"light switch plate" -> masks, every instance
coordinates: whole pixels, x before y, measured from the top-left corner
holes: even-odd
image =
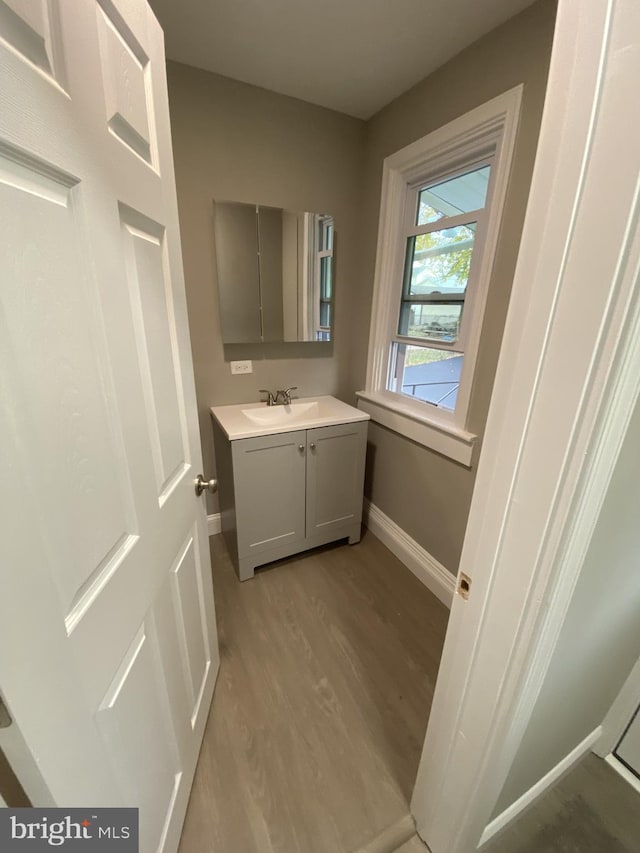
[[[231,374],[252,374],[252,360],[243,360],[241,361],[231,361],[230,364]]]

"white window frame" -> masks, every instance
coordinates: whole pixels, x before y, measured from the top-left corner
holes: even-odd
[[[321,287],[321,259],[325,257],[333,258],[334,254],[335,226],[334,216],[327,214],[319,214],[304,212],[304,240],[302,256],[307,260],[304,265],[303,294],[304,301],[301,324],[306,326],[302,340],[309,341],[319,341],[328,340],[319,337],[319,333],[329,333],[329,341],[334,320],[333,315],[334,271],[333,263],[331,269],[331,299],[330,326],[322,326],[320,321]],[[328,250],[322,250],[319,246],[325,242],[319,239],[319,231],[321,227],[324,237],[328,224],[333,228],[332,241],[332,248]]]
[[[358,406],[369,413],[374,421],[470,467],[476,435],[467,429],[467,420],[483,317],[490,283],[515,144],[523,88],[520,84],[386,158],[383,167],[382,191],[366,383],[365,390],[358,392]],[[398,339],[398,321],[406,248],[406,212],[408,195],[415,194],[417,186],[474,166],[490,158],[492,169],[484,218],[484,240],[477,239],[475,251],[478,255],[468,284],[464,312],[464,359],[455,413],[387,389],[391,343]],[[420,339],[407,339],[409,343],[422,344]]]
[[[322,240],[318,240],[318,232],[314,236],[316,241],[314,263],[314,281],[315,285],[314,294],[314,317],[315,333],[312,340],[322,341],[327,339],[319,337],[319,334],[326,333],[330,336],[333,323],[333,284],[334,268],[331,264],[331,298],[323,301],[330,302],[330,325],[324,327],[321,323],[321,303],[323,302],[321,292],[321,259],[328,257],[333,259],[333,239],[335,235],[334,218],[327,213],[314,217],[316,230],[322,229],[323,236]],[[319,249],[320,245],[326,245],[326,232],[329,225],[333,228],[331,249]]]
[[[397,318],[393,329],[389,330],[391,335],[390,343],[418,346],[446,351],[466,353],[469,331],[473,322],[473,296],[476,292],[476,282],[481,265],[482,252],[485,244],[486,224],[491,198],[492,183],[490,179],[484,206],[479,209],[448,215],[423,225],[416,225],[416,212],[418,208],[420,193],[426,182],[422,180],[407,188],[402,238],[404,244],[403,281],[399,291]],[[399,331],[406,271],[408,239],[415,236],[467,225],[472,222],[476,224],[474,244],[468,280],[462,297],[463,309],[458,334],[454,340],[445,340],[434,338],[403,335]],[[428,183],[436,186],[441,182],[449,181],[485,166],[493,166],[493,155],[472,163],[466,163],[461,167],[445,174],[429,176]],[[444,408],[440,410],[444,422],[455,423],[453,412]],[[393,358],[389,358],[389,365],[389,385]],[[408,296],[407,301],[415,303],[419,301]],[[453,301],[453,296],[446,297]]]

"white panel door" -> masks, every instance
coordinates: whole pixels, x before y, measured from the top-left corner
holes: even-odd
[[[614,752],[617,757],[622,760],[627,767],[640,779],[640,708],[639,708]]]
[[[0,688],[53,801],[63,806],[139,805],[142,851],[175,851],[219,663],[204,503],[193,491],[201,460],[180,250],[161,29],[143,0],[0,0],[0,518]]]

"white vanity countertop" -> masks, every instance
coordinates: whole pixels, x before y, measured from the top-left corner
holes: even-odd
[[[210,411],[230,440],[234,440],[352,422],[369,420],[370,415],[331,396],[320,396],[293,399],[290,405],[279,405],[269,406],[264,402],[260,402],[212,407]]]

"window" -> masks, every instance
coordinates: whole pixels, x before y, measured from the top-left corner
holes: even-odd
[[[455,411],[465,349],[465,341],[470,313],[464,311],[468,287],[479,261],[475,240],[484,219],[491,172],[491,163],[484,162],[453,176],[407,189],[404,271],[397,332],[391,347],[387,389],[406,395],[451,412]]]
[[[334,228],[332,216],[322,215],[318,221],[318,248],[316,260],[317,267],[316,278],[319,285],[319,297],[316,301],[319,307],[319,314],[317,319],[316,340],[330,340],[332,317],[332,273],[333,251],[333,234]]]
[[[366,390],[359,392],[359,406],[371,413],[372,419],[469,466],[476,436],[467,430],[467,416],[484,310],[513,150],[522,87],[515,88],[385,159]]]
[[[305,217],[306,239],[308,247],[308,261],[305,280],[306,300],[312,308],[307,313],[308,320],[305,340],[330,341],[333,309],[333,263],[334,241],[334,219],[331,215],[306,213]]]

